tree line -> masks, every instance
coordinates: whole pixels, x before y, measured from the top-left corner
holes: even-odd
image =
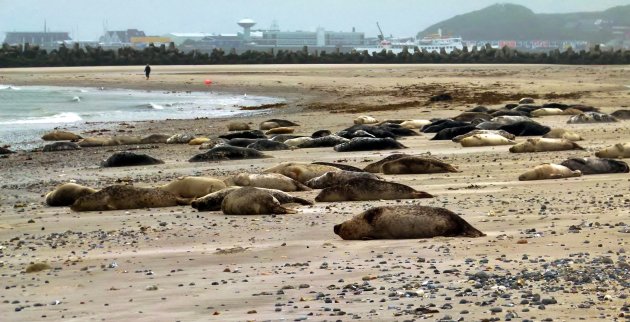
[[[377,52],[360,51],[342,52],[337,50],[333,52],[320,51],[312,52],[306,47],[298,51],[280,50],[255,51],[249,50],[239,54],[233,49],[226,53],[223,49],[214,49],[209,53],[203,53],[195,50],[186,52],[180,50],[172,44],[158,46],[150,45],[143,49],[127,47],[115,49],[104,49],[100,47],[80,47],[77,43],[70,47],[63,45],[49,52],[37,46],[32,46],[28,44],[12,46],[4,43],[0,51],[0,67],[42,67],[89,66],[143,65],[148,63],[154,65],[254,64],[353,64],[374,63],[379,64],[400,63],[420,64],[424,63],[473,64],[575,64],[584,65],[599,64],[603,65],[618,64],[630,64],[630,50],[619,49],[615,50],[602,50],[598,44],[588,50],[575,51],[571,48],[561,51],[557,49],[547,52],[523,52],[507,47],[493,48],[488,44],[479,48],[475,46],[471,49],[455,50],[447,54],[443,48],[440,52],[430,52],[413,48],[404,48],[402,52],[397,54],[384,50]]]

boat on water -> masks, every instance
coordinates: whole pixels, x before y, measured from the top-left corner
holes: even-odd
[[[367,51],[370,53],[375,52],[380,52],[384,50],[388,52],[391,51],[394,55],[403,52],[406,48],[409,53],[413,53],[416,49],[419,51],[435,52],[440,53],[443,49],[448,54],[457,49],[459,50],[463,50],[463,41],[461,37],[444,37],[439,29],[437,34],[427,36],[420,39],[408,40],[403,42],[386,40],[387,39],[381,39],[378,45],[365,47],[357,47],[354,49],[358,52]]]

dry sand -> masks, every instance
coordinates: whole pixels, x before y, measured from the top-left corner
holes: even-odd
[[[336,153],[330,148],[266,152],[275,158],[211,163],[187,163],[199,149],[186,145],[164,145],[139,151],[163,159],[165,165],[99,169],[100,160],[127,147],[87,148],[81,151],[48,153],[22,152],[0,160],[0,268],[1,282],[0,303],[1,321],[258,321],[273,320],[341,321],[480,320],[549,321],[578,320],[628,320],[629,267],[627,257],[630,228],[630,176],[626,174],[595,175],[559,180],[518,182],[517,175],[543,162],[559,162],[572,156],[592,156],[598,148],[630,140],[629,122],[591,125],[567,125],[567,115],[539,118],[544,125],[567,128],[582,134],[586,150],[521,154],[509,154],[507,146],[466,148],[449,141],[429,141],[433,134],[401,139],[408,153],[430,153],[455,165],[463,172],[446,174],[384,176],[437,196],[432,199],[364,202],[318,203],[311,207],[297,206],[298,214],[271,216],[226,216],[219,212],[197,212],[188,207],[76,213],[67,208],[46,207],[43,195],[59,183],[73,180],[97,188],[123,181],[143,186],[162,184],[181,175],[207,175],[222,178],[241,171],[258,171],[283,161],[328,161],[363,166],[394,151]],[[154,66],[151,81],[144,81],[141,67],[0,69],[0,84],[32,85],[36,84],[168,90],[211,90],[221,92],[260,94],[287,98],[288,106],[242,119],[255,127],[267,118],[285,118],[301,124],[297,132],[307,135],[318,129],[340,130],[351,125],[353,118],[364,113],[383,119],[423,119],[454,116],[478,104],[496,108],[529,95],[539,103],[554,102],[590,104],[608,112],[630,106],[630,66],[468,65],[267,65],[263,66]],[[333,226],[372,206],[407,203],[441,206],[462,214],[466,220],[489,236],[480,238],[437,238],[422,240],[343,241],[333,233]],[[191,132],[213,136],[227,132],[227,119],[206,119],[151,122],[94,124],[90,127],[137,134]],[[428,104],[428,97],[445,91],[453,94],[454,102]],[[53,269],[25,274],[27,265],[46,261]],[[318,191],[294,193],[312,199]],[[212,88],[203,87],[203,79],[213,79]]]

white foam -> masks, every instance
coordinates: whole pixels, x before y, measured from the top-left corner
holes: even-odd
[[[72,99],[73,102],[80,102],[81,100],[82,99],[78,96],[74,96]]]
[[[21,90],[21,88],[15,86],[9,85],[0,85],[0,90]]]
[[[17,124],[48,124],[67,123],[71,123],[80,121],[83,119],[77,113],[67,112],[56,114],[52,116],[42,117],[37,117],[14,120],[7,121],[3,122],[0,122],[0,124],[6,124],[10,125]]]
[[[149,103],[149,106],[154,109],[159,110],[163,110],[164,108],[164,106],[157,104],[153,103]]]

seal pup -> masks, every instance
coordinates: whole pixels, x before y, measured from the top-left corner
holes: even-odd
[[[478,134],[493,134],[500,135],[510,140],[515,140],[516,136],[508,132],[499,130],[474,130],[464,134],[460,135],[453,138],[452,141],[458,143],[465,138],[468,137]]]
[[[565,114],[564,110],[557,108],[540,108],[535,110],[530,113],[532,117],[552,116],[557,115],[565,115]]]
[[[336,145],[333,149],[338,152],[365,151],[375,150],[394,149],[401,149],[408,148],[395,140],[391,138],[354,138],[348,142],[343,143]]]
[[[196,198],[201,197],[213,192],[226,188],[226,184],[221,180],[208,177],[201,177],[187,176],[185,177],[181,177],[167,184],[163,185],[158,188],[169,192],[181,198]]]
[[[160,164],[164,164],[164,161],[154,158],[145,154],[137,154],[130,152],[125,151],[115,153],[108,158],[102,162],[101,167],[115,167],[134,166],[151,165]]]
[[[248,173],[240,173],[224,180],[224,181],[227,186],[247,186],[263,188],[275,189],[287,192],[300,191],[309,191],[313,189],[293,179],[281,174],[277,173],[252,174]]]
[[[595,153],[596,156],[602,158],[630,158],[630,143],[619,143],[612,146],[607,147]]]
[[[554,179],[568,178],[573,177],[578,177],[583,174],[578,170],[574,171],[565,166],[556,164],[545,163],[525,172],[518,177],[519,181],[539,180]]]
[[[52,191],[46,194],[45,201],[48,206],[54,207],[69,206],[73,204],[79,198],[96,192],[97,190],[88,187],[73,183],[65,183],[58,186]]]
[[[266,158],[272,158],[272,156],[265,155],[257,150],[248,148],[235,147],[235,146],[222,145],[220,146],[216,146],[204,153],[198,154],[189,159],[189,162],[199,162],[212,161],[231,160],[249,159]]]
[[[62,151],[79,150],[82,148],[77,144],[73,142],[56,142],[54,143],[45,145],[42,150],[42,152],[53,152]]]
[[[296,148],[305,143],[308,142],[316,140],[310,137],[298,137],[296,138],[288,139],[284,141],[284,145],[285,144],[291,148],[291,147]]]
[[[227,125],[228,131],[243,131],[250,130],[250,126],[246,123],[244,122],[234,121],[232,122],[231,122]]]
[[[341,170],[357,172],[367,172],[363,170],[356,167],[344,164],[337,163],[333,163],[317,161],[318,162],[312,162],[312,164],[325,165],[335,167]]]
[[[269,119],[271,120],[267,120],[260,123],[259,128],[261,130],[269,130],[273,128],[280,127],[298,126],[300,125],[291,121],[280,119]]]
[[[344,170],[336,172],[328,172],[318,177],[313,178],[309,180],[305,183],[308,187],[315,189],[321,189],[337,185],[343,184],[354,179],[360,178],[364,178],[378,180],[383,179],[373,173],[365,172],[342,171]]]
[[[354,124],[358,125],[367,124],[373,124],[378,123],[378,120],[375,118],[370,116],[364,115],[362,115],[354,119]]]
[[[263,170],[263,173],[277,173],[281,174],[298,181],[303,184],[307,181],[315,177],[323,175],[324,173],[334,171],[334,172],[341,171],[339,168],[333,166],[316,164],[305,163],[301,162],[285,162],[277,165],[273,167]]]
[[[543,152],[552,151],[577,150],[585,150],[581,146],[574,142],[569,140],[563,139],[532,138],[522,142],[518,143],[510,148],[509,151],[513,153]]]
[[[571,158],[564,161],[560,164],[572,170],[579,170],[583,175],[587,175],[611,173],[629,173],[629,168],[627,163],[622,161],[604,158]]]
[[[247,144],[247,148],[252,149],[254,149],[260,151],[268,151],[287,150],[291,148],[287,145],[283,143],[265,139],[260,139],[255,142],[248,145]]]
[[[243,189],[243,187],[231,186],[216,192],[211,193],[203,197],[195,199],[191,202],[191,206],[199,211],[216,211],[221,209],[221,205],[225,197],[236,190]],[[285,192],[276,189],[256,188],[256,189],[265,191],[270,194],[282,204],[287,203],[297,203],[303,205],[313,205],[313,202],[302,198],[293,196]]]
[[[477,134],[467,137],[463,139],[459,142],[463,147],[473,147],[488,146],[509,145],[513,145],[517,143],[512,140],[508,139],[501,135],[497,134],[489,133],[484,134]]]
[[[161,189],[153,188],[143,188],[126,185],[112,185],[91,194],[80,197],[75,201],[71,207],[72,211],[102,211],[132,209],[147,208],[168,207],[180,205],[188,205],[190,201],[176,196],[169,192]]]
[[[458,215],[444,208],[415,205],[401,205],[397,206],[385,206],[372,208],[355,216],[351,219],[335,225],[333,231],[344,240],[396,239],[430,238],[439,236],[450,237],[482,237],[486,235],[475,228]]]
[[[366,178],[356,178],[339,185],[325,188],[316,196],[315,201],[320,202],[360,201],[377,200],[415,199],[424,198],[433,198],[433,195],[422,191],[418,191],[408,186],[402,184]]]
[[[167,139],[166,143],[169,144],[186,144],[195,138],[195,134],[185,133],[183,134],[177,134],[173,135]]]
[[[408,156],[386,162],[381,165],[381,171],[385,174],[419,174],[436,173],[457,172],[461,172],[454,167],[452,165],[437,159],[430,157]]]
[[[73,132],[55,130],[55,131],[44,134],[41,138],[42,140],[47,141],[76,141],[84,138],[79,135],[72,133]]]
[[[578,134],[572,131],[560,128],[555,128],[557,129],[553,129],[541,137],[545,138],[549,138],[564,139],[572,141],[580,141],[584,139]]]
[[[294,133],[295,129],[290,127],[275,127],[265,132],[266,135],[279,134],[289,134]]]
[[[296,213],[296,211],[292,209],[286,208],[271,194],[267,191],[253,187],[243,187],[232,192],[226,195],[221,204],[221,209],[225,215],[246,215],[269,214],[287,214]]]
[[[519,122],[508,125],[504,125],[498,128],[499,130],[503,130],[517,136],[532,136],[543,135],[550,131],[550,127],[542,125],[536,122],[530,121],[525,121],[523,122]]]
[[[575,115],[571,116],[567,122],[569,124],[595,123],[603,123],[618,122],[618,119],[613,116],[607,114],[596,112],[584,112],[583,114]]]
[[[403,128],[412,129],[420,129],[424,126],[431,124],[431,121],[427,120],[417,119],[413,119],[415,120],[407,120],[403,122],[400,124]]]
[[[382,171],[382,165],[387,162],[396,160],[404,157],[408,157],[412,156],[412,155],[401,153],[396,153],[391,155],[390,155],[376,162],[371,163],[364,167],[364,171],[372,173],[381,173]]]

